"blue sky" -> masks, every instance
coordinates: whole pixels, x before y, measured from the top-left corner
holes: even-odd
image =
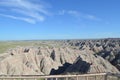
[[[111,38],[120,37],[120,0],[0,0],[0,40],[24,40],[43,39],[74,39],[103,38]]]

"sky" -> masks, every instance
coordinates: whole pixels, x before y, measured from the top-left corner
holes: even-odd
[[[82,39],[101,38],[119,38],[120,36],[120,0],[0,0],[0,40],[36,40],[55,39]]]

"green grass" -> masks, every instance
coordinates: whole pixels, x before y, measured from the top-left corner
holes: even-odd
[[[0,42],[0,53],[2,53],[8,50],[9,49],[14,48],[18,46],[32,46],[32,43],[28,42],[21,42],[17,41],[19,42]]]
[[[39,46],[44,46],[42,47],[46,46],[50,47],[54,46],[58,47],[61,45],[57,43],[59,42],[51,41],[0,41],[0,54],[5,52],[10,49],[15,48],[19,46],[23,47],[32,46],[36,47]]]

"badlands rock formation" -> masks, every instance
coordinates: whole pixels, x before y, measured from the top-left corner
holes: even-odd
[[[67,43],[66,44],[71,46],[75,46],[74,47],[79,49],[80,50],[89,49],[91,52],[92,50],[95,55],[96,55],[96,54],[102,57],[107,60],[113,65],[117,68],[118,68],[120,72],[120,39],[118,38],[110,38],[108,39],[104,39],[90,40],[71,40],[67,41]]]
[[[79,73],[91,73],[108,72],[113,72],[118,73],[119,71],[112,65],[106,60],[105,60],[101,57],[97,55],[94,55],[95,50],[92,50],[87,47],[88,45],[83,44],[83,47],[81,47],[80,45],[77,45],[76,49],[75,47],[71,47],[71,42],[64,41],[60,41],[60,43],[63,43],[63,46],[55,47],[48,46],[32,47],[18,47],[14,49],[7,51],[7,52],[0,55],[0,75],[47,75],[51,74],[52,75],[57,74],[61,74],[74,73],[72,72]],[[98,49],[100,48],[96,48],[98,51],[95,52],[99,52],[99,50]],[[77,47],[79,46],[79,50]],[[101,47],[100,45],[99,47]]]

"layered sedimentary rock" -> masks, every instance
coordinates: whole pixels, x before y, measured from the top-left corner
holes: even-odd
[[[39,75],[60,74],[70,72],[74,72],[74,70],[79,73],[86,73],[103,72],[119,72],[118,70],[107,61],[105,60],[101,57],[93,54],[95,52],[88,49],[81,50],[69,47],[51,47],[47,46],[45,47],[19,47],[15,49],[13,49],[4,54],[0,55],[0,74],[3,75]]]
[[[109,38],[107,39],[102,39],[88,40],[68,40],[66,43],[66,45],[75,46],[73,47],[80,49],[78,50],[83,50],[86,49],[84,50],[89,49],[91,51],[93,51],[93,54],[96,54],[102,57],[107,60],[117,68],[118,68],[120,72],[120,39],[118,38]]]
[[[117,73],[115,72],[119,73],[119,72],[113,65],[112,67],[110,63],[99,56],[97,56],[95,57],[94,55],[82,54],[84,55],[79,56],[72,65],[67,68],[65,72],[65,73],[69,73],[70,75],[70,73],[77,74],[92,73],[97,73],[110,72]]]

